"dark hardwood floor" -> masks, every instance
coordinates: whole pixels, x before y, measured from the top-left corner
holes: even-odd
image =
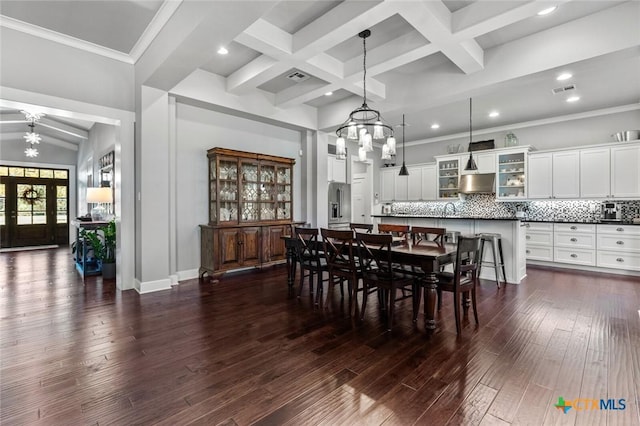
[[[315,308],[305,292],[301,300],[288,296],[285,267],[225,276],[218,284],[193,280],[166,291],[142,295],[134,291],[116,292],[114,283],[95,277],[83,281],[73,266],[68,248],[0,254],[1,372],[1,423],[5,425],[33,424],[54,425],[111,424],[339,425],[480,424],[639,425],[638,399],[640,395],[640,283],[638,278],[531,268],[525,282],[498,290],[493,282],[483,282],[478,294],[480,327],[465,318],[462,337],[456,337],[450,294],[446,294],[437,334],[427,337],[421,320],[414,328],[409,298],[400,303],[392,332],[387,334],[373,294],[363,323],[345,317],[337,290],[330,309]],[[565,414],[554,406],[559,398],[626,399],[626,410],[570,410]]]

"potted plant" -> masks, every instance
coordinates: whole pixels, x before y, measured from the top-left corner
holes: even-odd
[[[116,241],[116,230],[115,221],[111,220],[107,225],[94,230],[81,229],[81,235],[89,246],[93,252],[94,257],[100,262],[103,278],[107,279],[111,279],[115,278],[116,265],[115,261]]]

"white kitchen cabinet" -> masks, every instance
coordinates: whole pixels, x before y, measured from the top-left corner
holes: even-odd
[[[512,201],[519,198],[521,199],[527,197],[526,184],[529,179],[528,174],[527,156],[528,148],[523,149],[514,149],[497,153],[496,194],[496,199]]]
[[[532,153],[529,157],[528,190],[528,198],[552,198],[552,167],[553,157],[552,153]]]
[[[640,271],[640,226],[608,224],[599,224],[597,227],[597,266],[602,267],[632,271]]]
[[[438,174],[437,191],[438,189],[437,198],[440,199],[451,199],[459,197],[458,195],[460,160],[458,156],[453,156],[449,157],[437,158],[437,170]]]
[[[620,198],[636,198],[640,197],[640,145],[635,145],[611,147],[610,151],[611,157],[611,190],[613,197]]]
[[[395,183],[394,176],[399,172],[399,168],[386,168],[381,170],[380,175],[381,179],[380,186],[380,201],[385,202],[389,202],[394,200],[395,194]]]
[[[610,147],[599,147],[601,148],[584,149],[580,150],[580,195],[584,198],[606,198],[611,197],[611,178]]]
[[[332,155],[328,155],[328,181],[332,182],[347,183],[346,163],[346,159],[339,159]]]
[[[437,166],[434,164],[422,166],[421,180],[422,178],[421,189],[421,200],[435,200],[437,197]]]
[[[407,167],[409,174],[406,178],[407,186],[407,200],[412,201],[417,201],[422,199],[422,166],[409,166]]]
[[[393,177],[394,181],[394,201],[408,201],[408,180],[409,176],[400,176],[398,169]]]
[[[496,153],[492,150],[488,152],[473,152],[473,157],[476,163],[478,170],[464,170],[465,167],[469,158],[469,153],[460,156],[460,175],[469,174],[477,174],[496,173]]]
[[[553,188],[552,193],[553,198],[580,198],[580,160],[579,151],[573,150],[571,151],[566,151],[553,153],[553,163],[552,168],[553,172],[552,183]]]
[[[532,153],[529,157],[528,190],[528,198],[535,198],[549,199],[553,198],[580,198],[580,188],[579,184],[580,174],[580,158],[578,150],[551,153]]]

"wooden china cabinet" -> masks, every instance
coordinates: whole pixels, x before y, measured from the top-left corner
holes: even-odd
[[[201,226],[201,265],[199,271],[200,278],[206,273],[210,276],[219,275],[229,270],[250,267],[259,267],[285,260],[285,245],[281,237],[290,234],[292,219],[293,171],[294,159],[213,147],[207,153],[209,168],[209,223]]]

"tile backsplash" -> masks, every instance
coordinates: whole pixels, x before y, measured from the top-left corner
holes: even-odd
[[[518,209],[525,210],[527,219],[538,220],[555,220],[596,221],[601,219],[601,200],[550,200],[511,202],[496,202],[494,194],[470,194],[464,200],[456,199],[453,203],[456,214],[467,216],[494,217],[513,217]],[[444,214],[444,209],[449,201],[431,201],[427,202],[396,202],[392,204],[392,213],[397,214],[431,215],[438,216]],[[615,201],[621,205],[622,220],[630,220],[640,216],[640,199],[631,201]],[[447,214],[452,215],[452,209],[448,206]]]

